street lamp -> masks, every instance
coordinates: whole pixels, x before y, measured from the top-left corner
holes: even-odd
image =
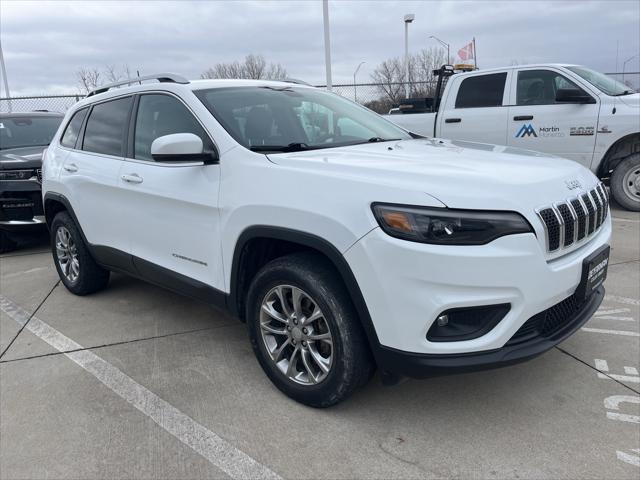
[[[357,74],[362,65],[366,63],[367,62],[363,61],[362,60],[354,72],[353,76],[354,86],[354,101],[357,102],[357,95],[356,76]]]
[[[640,55],[637,54],[629,58],[623,62],[622,81],[624,84],[625,76],[626,64]]]
[[[405,72],[406,76],[405,91],[405,97],[409,99],[409,65],[408,42],[408,28],[409,24],[413,22],[415,18],[415,14],[404,14],[405,32]]]
[[[447,64],[450,64],[450,44],[447,43],[435,36],[432,35],[428,38],[431,38],[435,40],[447,48]]]

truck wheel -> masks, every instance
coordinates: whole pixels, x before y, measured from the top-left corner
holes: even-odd
[[[100,290],[106,287],[109,279],[110,272],[99,266],[91,256],[77,226],[67,212],[60,212],[55,217],[51,225],[51,246],[55,265],[62,282],[68,290],[77,295],[86,295]]]
[[[614,169],[610,183],[612,194],[614,198],[623,208],[633,211],[640,211],[640,153],[636,153],[627,157]]]
[[[5,231],[0,230],[0,253],[6,253],[11,251],[15,249],[18,244],[11,238],[9,236]]]
[[[339,277],[330,264],[321,256],[310,253],[298,253],[273,260],[260,270],[254,279],[248,292],[246,315],[252,346],[262,368],[277,388],[294,400],[313,407],[328,407],[346,399],[357,387],[366,384],[375,369],[365,336],[350,298],[346,292]]]

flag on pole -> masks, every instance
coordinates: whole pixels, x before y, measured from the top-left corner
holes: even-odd
[[[473,42],[470,42],[470,43],[466,45],[458,51],[458,56],[462,59],[460,60],[466,61],[470,59],[475,59],[475,55]]]

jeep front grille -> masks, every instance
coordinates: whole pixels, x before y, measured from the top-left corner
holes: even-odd
[[[552,252],[565,248],[591,237],[603,224],[608,214],[609,204],[608,194],[604,185],[601,183],[593,189],[581,195],[553,205],[537,209],[536,211],[544,226],[547,251]]]

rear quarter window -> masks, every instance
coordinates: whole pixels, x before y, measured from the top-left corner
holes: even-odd
[[[84,137],[82,150],[101,154],[117,156],[124,156],[125,150],[126,135],[128,128],[128,122],[132,101],[132,97],[127,97],[104,102],[94,105],[87,121]]]
[[[467,108],[490,107],[502,106],[507,72],[493,74],[472,76],[462,80],[456,97],[455,108]]]
[[[75,112],[67,126],[63,134],[60,143],[64,146],[70,148],[74,148],[76,144],[80,131],[83,122],[86,115],[88,111],[88,108],[84,108]]]

